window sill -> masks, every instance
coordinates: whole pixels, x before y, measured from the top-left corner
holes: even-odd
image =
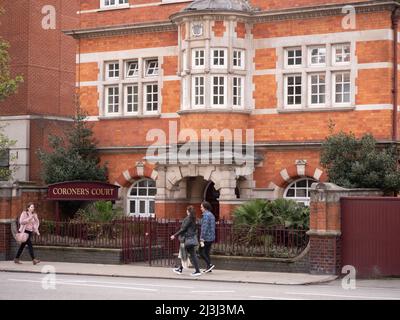
[[[354,111],[356,108],[352,106],[348,106],[350,107],[326,107],[312,108],[308,108],[288,109],[277,109],[278,113],[294,113],[313,112],[339,112],[350,111]]]
[[[241,114],[245,114],[250,115],[252,111],[247,109],[237,109],[219,108],[201,108],[197,109],[183,110],[177,111],[178,115],[194,114],[203,113],[226,113]]]
[[[135,119],[154,118],[160,118],[161,116],[161,114],[152,114],[150,115],[128,115],[122,116],[124,115],[112,116],[100,116],[98,119],[101,121],[106,120],[122,120]]]

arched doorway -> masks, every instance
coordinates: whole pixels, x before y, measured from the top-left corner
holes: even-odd
[[[213,212],[216,219],[217,220],[219,220],[220,208],[219,201],[220,193],[219,191],[215,189],[215,185],[213,181],[209,181],[205,189],[204,194],[204,200],[208,202],[212,205],[214,211]],[[237,198],[239,199],[240,197],[240,191],[238,187],[236,187],[235,192]]]
[[[213,213],[217,221],[218,219],[219,221],[219,213],[220,209],[219,206],[219,202],[220,192],[215,189],[215,185],[214,182],[210,181],[207,185],[205,189],[204,196],[204,200],[208,202],[212,205],[213,209]]]

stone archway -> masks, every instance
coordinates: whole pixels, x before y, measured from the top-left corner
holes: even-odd
[[[214,188],[219,194],[218,201],[219,211],[218,218],[230,219],[232,209],[237,203],[237,180],[241,177],[252,182],[252,172],[246,175],[247,172],[241,167],[222,165],[206,165],[202,166],[198,165],[171,165],[167,166],[160,166],[156,168],[158,173],[157,186],[156,209],[156,216],[166,218],[177,218],[176,210],[182,211],[183,203],[188,204],[200,204],[204,198],[204,194],[201,195],[201,199],[197,196],[195,202],[194,197],[188,195],[188,191],[194,186],[189,183],[194,179],[201,179],[201,181],[212,182]],[[249,183],[248,186],[250,189],[253,183]],[[203,193],[206,187],[204,185]]]

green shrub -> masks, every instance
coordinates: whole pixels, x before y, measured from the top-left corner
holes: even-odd
[[[123,210],[120,208],[114,209],[111,201],[98,201],[88,205],[86,208],[77,210],[76,217],[71,221],[82,222],[105,223],[109,223],[119,218],[123,217]]]
[[[247,202],[236,208],[233,214],[235,226],[247,226],[251,228],[278,226],[276,225],[284,226],[287,228],[291,228],[308,229],[309,225],[309,215],[310,213],[309,208],[292,200],[282,199],[278,199],[273,201],[259,200],[255,200]]]

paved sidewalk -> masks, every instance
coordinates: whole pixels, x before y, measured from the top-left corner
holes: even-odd
[[[25,261],[20,266],[11,261],[2,261],[0,264],[0,272],[18,272],[41,273],[44,266],[53,266],[57,274],[78,275],[103,276],[141,278],[194,280],[203,281],[212,281],[240,283],[276,284],[283,285],[303,285],[329,282],[335,280],[338,276],[326,275],[314,275],[299,273],[252,272],[244,271],[234,271],[214,269],[212,273],[208,273],[196,278],[190,276],[191,270],[185,270],[182,275],[178,275],[172,272],[171,268],[154,267],[135,265],[109,265],[56,262],[42,262],[35,266],[30,262]]]

